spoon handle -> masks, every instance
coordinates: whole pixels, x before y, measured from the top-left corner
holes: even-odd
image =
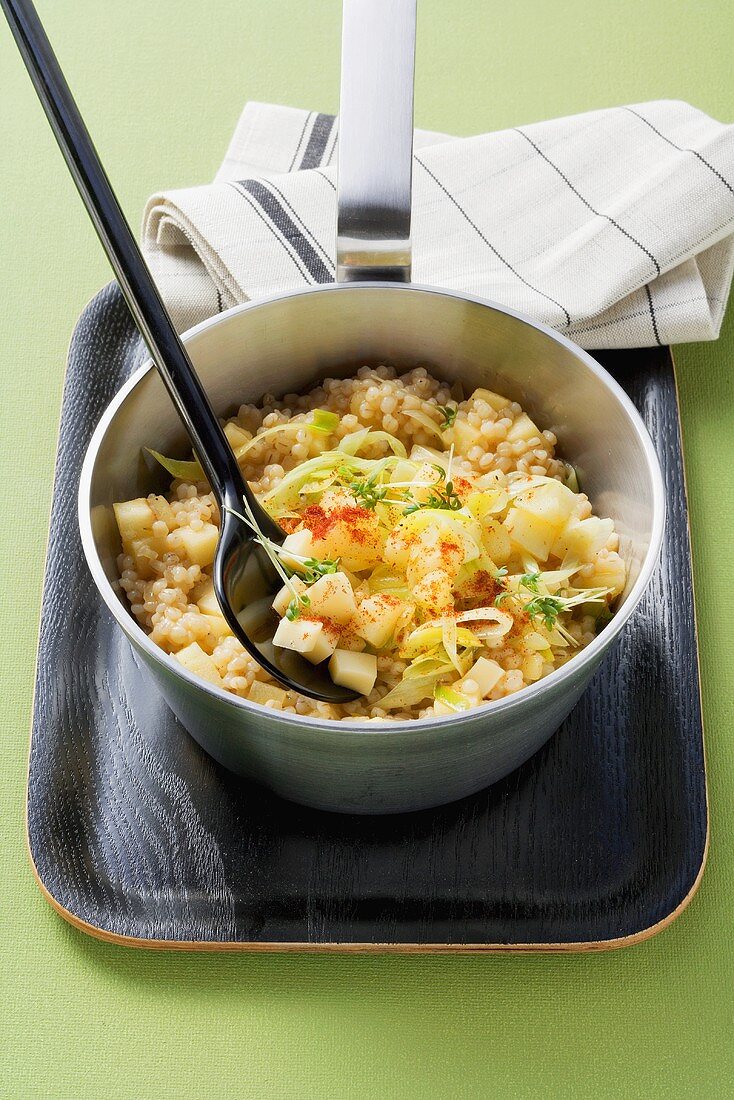
[[[238,464],[181,340],[172,323],[152,277],[119,204],[36,11],[30,0],[0,0],[18,47],[65,159],[113,269],[133,317],[192,440],[200,462],[219,501],[233,503],[232,495],[245,496],[259,514],[260,508],[243,479]]]

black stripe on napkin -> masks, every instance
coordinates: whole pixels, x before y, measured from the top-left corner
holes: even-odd
[[[294,264],[301,275],[308,281],[308,273],[298,257],[292,251],[288,244],[276,230],[272,223],[265,215],[254,199],[248,192],[241,183],[234,181],[229,181],[232,187],[241,194],[256,215],[257,215],[284,250]]]
[[[250,179],[237,182],[236,186],[252,198],[258,205],[270,224],[276,237],[299,258],[307,274],[317,283],[331,282],[333,278],[323,260],[305,234],[296,224],[273,192],[260,180]]]
[[[335,265],[326,251],[319,241],[315,234],[305,223],[303,219],[294,208],[287,198],[271,179],[267,185],[272,192],[275,192],[282,204],[287,207],[298,227],[303,233],[308,241],[313,245],[315,251],[319,254],[331,272],[335,272]]]
[[[565,174],[540,148],[527,134],[517,127],[514,131],[525,139],[542,159],[554,170],[574,194],[592,214],[605,219],[629,240],[645,253],[655,266],[656,274],[660,276],[661,270],[660,264],[650,250],[646,247],[611,216],[595,209],[591,204],[572,183]]]
[[[647,126],[664,141],[669,145],[679,151],[689,153],[693,155],[718,178],[721,183],[734,195],[734,188],[720,172],[695,149],[688,147],[681,147],[665,135],[646,118],[630,107],[624,107],[623,109],[637,118]]]
[[[464,209],[444,185],[416,155],[413,159],[424,169],[459,211],[468,223],[496,257],[521,283],[553,304],[564,314],[566,328],[572,324],[569,312],[560,303],[525,279],[497,250],[470,217]]]
[[[336,194],[337,189],[336,186],[331,179],[320,170],[316,168],[315,174],[320,176]]]
[[[309,169],[318,167],[321,163],[334,125],[335,116],[327,114],[319,113],[315,119],[307,145],[300,163],[300,169]]]
[[[304,136],[309,123],[313,116],[313,112],[309,112],[306,116],[298,141],[297,145],[292,158],[288,171],[292,171],[294,167],[303,142]]]
[[[662,346],[662,342],[660,338],[655,312],[653,304],[652,295],[649,285],[645,284],[644,288],[646,293],[651,319],[655,339],[658,346]]]

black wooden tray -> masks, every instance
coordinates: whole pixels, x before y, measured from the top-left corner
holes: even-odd
[[[645,938],[669,923],[696,891],[705,860],[708,824],[688,529],[673,363],[667,348],[602,355],[643,414],[663,463],[670,508],[662,564],[617,648],[558,734],[526,765],[489,790],[443,809],[387,818],[349,818],[302,809],[232,776],[213,763],[180,727],[136,664],[131,649],[99,599],[84,563],[77,530],[76,492],[84,448],[106,403],[144,356],[124,304],[114,286],[103,289],[82,314],[72,340],[65,388],[43,606],[29,775],[28,828],[31,855],[41,889],[63,916],[94,935],[134,945],[275,950],[580,950],[618,946]]]

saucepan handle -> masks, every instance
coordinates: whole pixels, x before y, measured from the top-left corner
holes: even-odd
[[[416,12],[416,0],[344,0],[339,132],[338,181],[337,282],[370,280],[411,281],[411,243],[410,234],[413,131],[413,100]]]

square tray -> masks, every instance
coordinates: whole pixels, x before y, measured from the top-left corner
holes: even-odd
[[[683,909],[701,880],[708,840],[707,800],[686,505],[673,363],[668,348],[606,353],[600,357],[633,399],[651,431],[663,466],[669,509],[662,563],[618,645],[557,735],[523,767],[484,792],[441,809],[385,818],[350,818],[300,808],[225,772],[201,751],[161,701],[93,587],[79,544],[75,497],[84,450],[102,411],[120,385],[144,360],[143,349],[117,287],[111,284],[86,307],[72,337],[63,405],[40,634],[27,809],[30,852],[40,887],[62,916],[94,936],[138,946],[210,949],[388,951],[591,950],[637,942],[663,928]]]

